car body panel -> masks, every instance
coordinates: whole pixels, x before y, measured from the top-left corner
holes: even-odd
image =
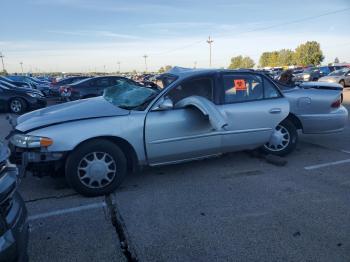
[[[25,261],[27,254],[28,235],[29,235],[27,216],[27,210],[23,200],[16,190],[19,181],[18,170],[15,166],[10,164],[7,160],[9,154],[9,150],[0,140],[0,222],[2,230],[0,236],[0,261]]]
[[[270,138],[275,127],[287,117],[289,113],[289,104],[287,99],[283,97],[275,99],[270,99],[248,102],[243,103],[227,104],[218,106],[219,111],[224,115],[228,122],[228,124],[224,129],[222,139],[222,145],[225,152],[256,148],[266,143]]]
[[[133,112],[132,114],[117,116],[106,117],[87,119],[83,119],[78,121],[66,122],[41,128],[30,132],[28,134],[36,136],[44,136],[49,137],[53,140],[53,144],[44,151],[46,152],[67,152],[72,150],[83,142],[93,138],[102,137],[117,137],[126,141],[132,146],[136,153],[140,163],[144,163],[145,159],[145,154],[143,140],[143,126],[145,114],[142,112]],[[75,132],[72,130],[80,130],[80,132]]]
[[[105,117],[114,116],[125,115],[129,114],[129,111],[114,106],[101,97],[93,98],[70,102],[49,107],[26,114],[22,116],[17,119],[17,129],[23,132],[30,130],[39,128],[45,126],[62,123],[63,122],[69,122],[84,119]],[[100,110],[96,110],[97,107]],[[53,114],[56,117],[52,117]]]
[[[335,90],[327,89],[321,90],[314,88],[304,88],[296,87],[285,91],[284,94],[287,97],[290,103],[290,112],[296,116],[300,121],[302,125],[302,131],[306,134],[326,133],[337,132],[343,130],[348,119],[348,112],[344,107],[336,108],[331,107],[332,103],[340,99],[342,90],[337,89]]]

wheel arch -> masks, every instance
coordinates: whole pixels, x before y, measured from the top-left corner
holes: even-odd
[[[89,139],[82,141],[74,147],[72,151],[73,151],[78,147],[88,142],[95,140],[103,139],[111,142],[120,147],[120,148],[123,152],[124,153],[127,160],[127,171],[130,172],[134,172],[138,170],[139,164],[139,160],[137,156],[136,152],[132,145],[126,140],[122,138],[114,136],[99,136],[97,137],[89,138]]]
[[[303,130],[303,126],[302,123],[298,117],[292,113],[289,113],[289,114],[286,119],[290,120],[294,125],[296,128],[297,129]]]

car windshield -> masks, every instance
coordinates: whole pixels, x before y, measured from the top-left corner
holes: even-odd
[[[131,110],[131,109],[138,110],[142,110],[147,107],[149,103],[154,97],[158,95],[159,91],[153,89],[135,85],[126,82],[122,82],[122,83],[106,88],[103,95],[104,99],[116,106],[126,109]]]
[[[328,75],[331,76],[340,76],[345,75],[348,71],[349,73],[349,69],[345,69],[347,68],[339,70],[333,72]]]

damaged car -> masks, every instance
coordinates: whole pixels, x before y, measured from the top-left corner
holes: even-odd
[[[328,90],[331,94],[327,98],[318,93],[321,101],[306,98],[305,89],[300,88],[282,92],[275,82],[263,74],[245,70],[184,69],[176,67],[159,77],[155,86],[146,87],[126,83],[122,83],[106,89],[103,96],[53,106],[23,115],[16,120],[12,119],[13,130],[9,135],[12,157],[22,168],[22,172],[29,171],[35,174],[53,174],[59,170],[63,171],[69,184],[78,192],[87,196],[94,196],[111,193],[120,185],[126,175],[143,166],[156,166],[206,158],[228,152],[260,148],[269,154],[286,155],[294,151],[298,138],[298,129],[311,131],[303,121],[315,115],[314,121],[327,121],[334,116],[339,117],[335,126],[328,126],[329,130],[340,130],[344,127],[348,111],[338,103],[341,91],[337,90]],[[290,105],[289,99],[295,99],[295,104]],[[329,118],[318,117],[323,114]]]

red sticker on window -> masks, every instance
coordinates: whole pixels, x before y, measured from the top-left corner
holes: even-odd
[[[234,82],[234,87],[236,90],[237,91],[246,91],[246,84],[244,79],[235,79]]]

